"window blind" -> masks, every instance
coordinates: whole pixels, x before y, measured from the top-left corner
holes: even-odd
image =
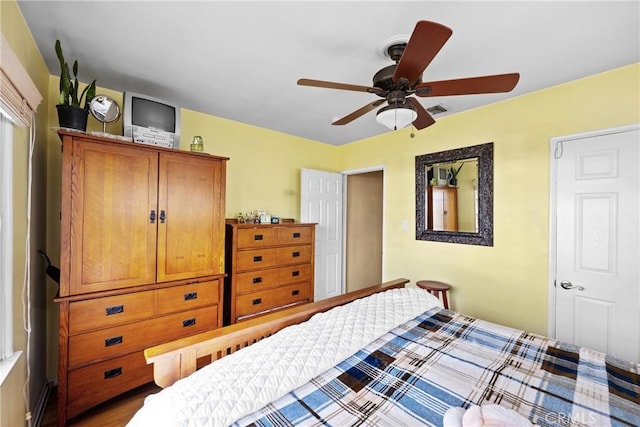
[[[2,110],[14,124],[25,127],[30,125],[32,114],[35,111],[42,100],[42,96],[3,35],[2,34],[0,42],[0,107]]]

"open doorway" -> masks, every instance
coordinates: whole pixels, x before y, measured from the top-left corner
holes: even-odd
[[[373,170],[371,171],[354,171],[345,173],[345,244],[344,257],[345,261],[344,272],[346,292],[357,290],[373,285],[381,283],[383,275],[383,196],[384,170]]]

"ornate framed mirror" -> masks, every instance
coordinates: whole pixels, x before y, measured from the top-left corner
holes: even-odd
[[[493,246],[493,142],[479,145],[415,156],[416,209],[416,239],[444,242],[488,246]]]

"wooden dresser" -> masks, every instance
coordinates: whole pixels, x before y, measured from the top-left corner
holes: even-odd
[[[61,271],[59,296],[58,389],[58,424],[62,425],[85,410],[134,387],[153,381],[152,367],[146,364],[143,353],[144,348],[220,327],[223,319],[225,174],[227,158],[160,148],[96,137],[80,133],[59,131],[62,140]]]
[[[226,263],[228,276],[225,280],[225,324],[231,324],[291,306],[312,302],[314,293],[314,270],[315,224],[290,223],[269,225],[227,223],[226,228]]]

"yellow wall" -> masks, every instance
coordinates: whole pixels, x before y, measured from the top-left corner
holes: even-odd
[[[470,111],[438,119],[436,125],[415,133],[415,138],[411,139],[409,128],[339,147],[339,170],[347,170],[385,164],[385,235],[384,262],[385,280],[403,276],[411,280],[432,279],[448,282],[455,286],[452,296],[454,309],[473,315],[542,334],[547,334],[549,203],[549,149],[551,137],[640,122],[640,63],[625,67]],[[417,155],[484,143],[494,142],[494,247],[484,247],[414,240],[415,203],[414,159]],[[412,225],[408,231],[402,231],[400,223],[406,218]]]
[[[336,147],[257,127],[219,118],[205,114],[182,109],[182,122],[181,148],[187,150],[194,135],[203,136],[205,152],[230,157],[227,167],[226,217],[234,217],[238,213],[262,209],[275,216],[300,219],[300,201],[299,193],[301,168],[308,168],[335,171],[337,166]]]
[[[41,355],[45,353],[44,335],[45,321],[45,304],[44,281],[42,264],[36,250],[45,247],[45,214],[46,194],[45,190],[47,145],[45,136],[48,123],[46,115],[42,113],[48,103],[47,95],[48,71],[19,9],[14,1],[0,1],[0,29],[20,61],[44,98],[36,116],[36,140],[33,158],[33,184],[31,235],[31,292],[33,304],[31,311],[32,324],[31,367],[30,406],[32,410],[45,381],[45,360]],[[13,267],[14,349],[26,352],[27,334],[23,328],[23,310],[21,298],[25,276],[25,244],[27,229],[27,206],[29,134],[27,129],[14,127],[13,145],[14,149],[13,161],[14,169],[14,224]],[[23,387],[27,378],[26,354],[24,352],[20,361],[0,388],[0,426],[15,426],[24,425],[27,410],[23,397]]]

